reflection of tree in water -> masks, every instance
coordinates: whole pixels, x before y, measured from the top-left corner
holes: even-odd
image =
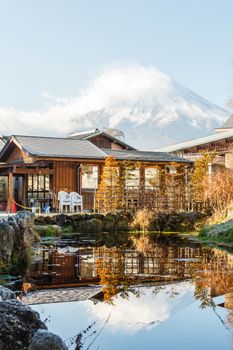
[[[144,234],[138,238],[132,237],[133,246],[129,249],[124,247],[114,248],[99,247],[95,249],[94,253],[97,267],[97,271],[100,278],[100,283],[103,287],[104,300],[108,301],[119,292],[122,297],[127,297],[129,290],[139,296],[139,290],[136,285],[147,282],[149,282],[157,288],[162,285],[170,284],[174,282],[186,280],[192,278],[195,269],[198,263],[194,257],[201,255],[201,249],[200,245],[182,242],[184,244],[177,244],[177,239],[174,235],[174,243],[171,245],[172,237],[166,239],[164,244],[157,243],[159,236],[147,235]],[[173,294],[177,295],[177,291],[171,289]],[[168,239],[170,240],[170,244],[166,244]]]
[[[120,292],[124,293],[128,288],[130,284],[125,277],[124,272],[124,260],[121,254],[120,255],[117,248],[108,249],[103,247],[102,252],[102,257],[99,257],[97,261],[97,272],[100,278],[100,284],[103,285],[103,293],[105,301],[110,301],[113,296]]]
[[[139,296],[140,290],[135,286],[147,282],[154,286],[154,294],[158,293],[163,289],[165,285],[188,279],[194,279],[195,283],[195,298],[200,300],[200,307],[204,308],[209,306],[214,307],[213,296],[222,295],[233,291],[233,275],[231,272],[233,265],[233,259],[232,255],[217,249],[204,248],[197,244],[193,244],[184,242],[176,242],[176,237],[173,244],[166,244],[157,243],[153,235],[145,234],[138,238],[134,237],[132,239],[133,244],[132,249],[127,249],[122,247],[112,248],[100,247],[95,250],[98,274],[100,278],[100,283],[103,287],[104,301],[110,301],[114,295],[120,294],[123,297],[128,297],[129,290]],[[171,297],[177,295],[179,289],[171,289]],[[232,315],[229,319],[232,320]]]
[[[216,249],[212,249],[213,255],[210,261],[203,260],[200,271],[196,275],[195,283],[197,294],[198,295],[203,291],[203,295],[207,294],[212,297],[223,295],[229,293],[233,290],[233,275],[232,271],[233,267],[233,256],[226,252]]]
[[[226,329],[232,332],[233,328],[233,275],[232,271],[233,267],[233,256],[230,254],[221,250],[213,249],[213,255],[211,259],[208,263],[205,260],[202,264],[201,269],[197,274],[195,281],[195,297],[201,301],[200,307],[204,308],[209,306],[212,307],[216,315],[220,321]],[[230,310],[229,311],[226,320],[223,320],[217,311],[213,298],[224,295],[224,307]]]

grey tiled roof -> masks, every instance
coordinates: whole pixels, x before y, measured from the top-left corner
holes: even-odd
[[[93,137],[94,136],[96,136],[100,134],[101,133],[99,129],[96,129],[88,131],[84,132],[76,133],[70,135],[69,138],[72,139],[80,140]]]
[[[169,153],[163,152],[140,151],[130,150],[120,150],[102,149],[103,152],[108,155],[113,155],[118,160],[130,160],[146,162],[169,162],[188,163],[192,163],[192,162],[185,159]]]
[[[175,152],[179,151],[198,146],[201,146],[209,143],[214,142],[220,141],[226,139],[233,138],[233,129],[227,131],[221,132],[205,137],[188,141],[186,141],[182,143],[176,144],[169,146],[162,147],[155,150],[157,152]]]
[[[2,150],[5,144],[5,143],[2,139],[1,137],[0,140],[0,152]]]
[[[114,142],[122,145],[127,148],[134,150],[135,150],[135,148],[121,140],[116,137],[111,135],[108,133],[104,131],[100,131],[99,129],[94,129],[96,130],[91,130],[84,133],[71,134],[69,137],[70,139],[83,140],[88,140],[94,137],[95,136],[101,136],[99,135],[105,136],[112,140]]]
[[[98,159],[102,159],[106,156],[102,151],[90,142],[83,140],[75,140],[64,138],[47,137],[25,136],[19,136],[15,135],[17,136],[13,136],[20,144],[25,151],[31,155],[36,156],[48,157],[61,158],[77,158]]]
[[[90,159],[103,160],[108,156],[111,155],[115,156],[117,160],[125,160],[155,162],[170,162],[187,163],[191,162],[186,159],[164,152],[151,152],[132,150],[123,150],[101,149],[96,146],[89,141],[85,140],[75,140],[67,138],[44,137],[30,136],[25,136],[13,135],[12,137],[22,148],[26,152],[30,155],[35,157],[58,158]],[[10,138],[0,153],[0,161],[5,161],[7,149],[11,143],[11,139]]]

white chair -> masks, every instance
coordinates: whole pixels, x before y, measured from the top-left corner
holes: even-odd
[[[63,207],[65,210],[65,212],[67,212],[71,210],[71,201],[70,194],[66,193],[68,192],[63,191],[59,191],[58,194],[59,208],[59,212],[62,213],[63,211]]]
[[[78,212],[78,211],[82,212],[83,210],[83,205],[82,196],[76,192],[72,192],[70,193],[71,205],[71,212]]]

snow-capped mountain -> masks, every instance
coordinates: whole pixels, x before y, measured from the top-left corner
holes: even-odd
[[[214,133],[214,128],[221,126],[229,115],[229,112],[210,102],[178,83],[153,68],[150,76],[146,76],[148,72],[144,72],[144,78],[142,74],[135,74],[135,79],[140,78],[138,84],[135,89],[133,78],[130,74],[128,81],[128,91],[127,88],[127,71],[125,78],[119,84],[120,89],[124,83],[123,92],[116,90],[115,97],[110,94],[110,101],[106,98],[106,106],[82,114],[82,120],[88,122],[89,127],[108,128],[114,128],[122,130],[125,134],[125,141],[130,144],[141,149],[155,149],[159,147],[205,136]],[[80,131],[80,115],[74,119],[78,126]],[[143,79],[149,79],[148,85]],[[132,90],[137,90],[133,95]]]
[[[137,64],[126,66],[119,66],[106,69],[91,80],[85,89],[79,91],[77,95],[71,98],[46,95],[46,102],[41,110],[25,111],[20,111],[10,107],[0,106],[1,134],[19,134],[59,136],[65,137],[72,132],[82,131],[90,129],[116,128],[122,130],[125,134],[125,142],[141,149],[151,149],[207,135],[214,132],[214,128],[222,125],[229,115],[227,111],[213,104],[174,81],[168,76],[162,73],[153,67],[147,67]]]

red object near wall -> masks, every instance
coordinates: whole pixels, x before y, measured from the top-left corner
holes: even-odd
[[[11,209],[12,213],[16,213],[17,212],[17,208],[15,203],[13,200],[12,205],[12,211]]]

